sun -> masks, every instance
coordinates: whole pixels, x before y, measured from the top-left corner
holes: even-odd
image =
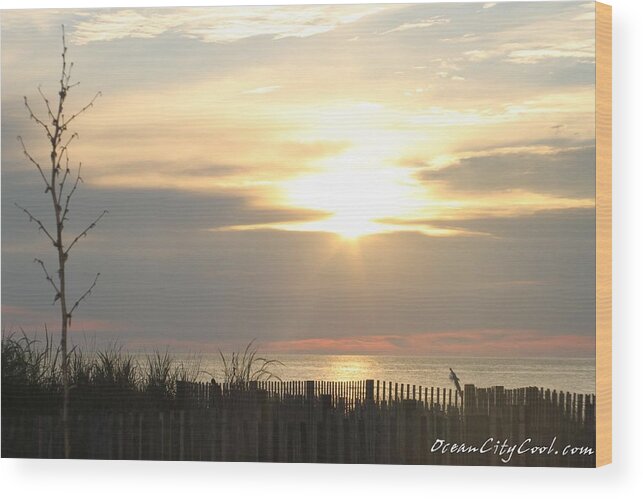
[[[329,216],[320,220],[292,225],[290,230],[299,230],[331,232],[347,240],[355,240],[361,237],[401,229],[393,225],[385,223],[386,219],[404,216],[418,209],[421,204],[419,188],[406,169],[369,162],[355,155],[344,155],[317,172],[303,175],[286,182],[283,188],[286,203],[291,206],[328,212]]]
[[[281,227],[282,229],[298,231],[331,233],[336,235],[346,242],[356,242],[362,237],[391,231],[382,224],[349,215],[342,215],[336,214],[324,219],[317,221],[291,224],[287,227]]]

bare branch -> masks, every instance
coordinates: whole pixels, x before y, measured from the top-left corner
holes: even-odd
[[[81,83],[78,81],[72,84],[68,83],[70,82],[74,65],[73,61],[72,61],[69,66],[69,71],[68,69],[66,80],[66,84],[67,90],[68,90],[77,86]]]
[[[16,137],[21,144],[23,150],[23,154],[28,158],[31,163],[35,165],[39,172],[42,178],[45,183],[46,187],[45,194],[51,190],[51,186],[45,175],[43,170],[39,163],[30,155],[27,149],[21,136]]]
[[[62,179],[59,184],[58,195],[58,199],[62,199],[65,183],[70,173],[69,164],[69,157],[67,151],[65,151],[65,171],[63,176]]]
[[[72,248],[82,237],[86,237],[89,231],[95,227],[97,223],[101,220],[104,215],[108,213],[108,210],[104,210],[92,223],[75,238],[65,251],[65,258],[68,254]]]
[[[80,174],[82,166],[82,161],[79,165],[77,174],[76,179],[72,188],[67,196],[61,219],[62,221],[66,220],[67,213],[69,212],[69,205],[72,197],[76,190],[78,186],[79,182],[84,182]],[[69,169],[68,167],[65,173],[65,178]],[[61,188],[60,194],[62,195],[62,183]]]
[[[71,88],[69,84],[71,77],[74,63],[72,61],[69,66],[69,69],[66,74],[66,78],[65,83],[68,88]],[[71,85],[73,86],[77,85],[75,84]]]
[[[60,157],[61,158],[63,154],[67,153],[69,146],[73,140],[79,138],[79,137],[78,133],[74,132],[69,138],[65,144],[60,148],[59,153],[59,159]],[[59,160],[57,165],[58,169],[60,167],[60,158]]]
[[[93,282],[89,288],[81,296],[74,304],[70,310],[67,315],[68,324],[71,326],[72,315],[75,310],[80,304],[84,300],[90,295],[94,287],[96,286],[100,273],[97,273]]]
[[[99,91],[95,95],[88,104],[81,109],[81,110],[74,114],[68,119],[63,121],[62,128],[66,129],[69,124],[76,118],[92,107],[96,99],[103,94]],[[67,89],[72,88],[68,86]]]
[[[24,96],[24,104],[30,115],[30,118],[44,128],[49,139],[52,140],[53,137],[49,128],[42,120],[38,118],[31,108],[28,102],[28,100],[26,96]]]
[[[61,294],[59,288],[57,287],[54,281],[51,277],[43,261],[35,257],[34,262],[39,264],[41,267],[46,277],[46,279],[52,286],[56,292],[56,295],[52,304],[53,305],[59,298],[60,300]]]
[[[29,217],[29,221],[36,223],[39,227],[39,229],[43,231],[53,244],[56,248],[58,246],[55,239],[52,236],[41,221],[33,215],[25,208],[21,206],[17,203],[14,203],[16,207],[22,210]]]
[[[59,149],[57,161],[55,167],[55,172],[57,176],[61,169],[61,161],[64,155],[66,161],[67,167],[69,162],[68,150],[69,146],[73,140],[79,138],[78,133],[74,132],[69,138],[65,144]],[[59,192],[58,194],[59,200],[62,196],[62,192]],[[67,169],[65,173],[67,173],[68,167]]]
[[[61,84],[61,88],[64,87],[66,75],[66,57],[67,49],[64,25],[61,25],[62,31],[62,39],[63,51],[61,55],[62,59],[62,65],[61,78],[60,82]]]
[[[55,119],[55,117],[51,109],[49,100],[45,95],[42,90],[41,86],[39,85],[38,87],[38,91],[42,98],[47,108],[48,116],[51,120],[52,124]]]

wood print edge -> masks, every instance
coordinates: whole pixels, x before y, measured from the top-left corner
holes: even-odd
[[[596,2],[596,145],[596,454],[596,466],[602,466],[612,462],[612,271],[612,229],[611,225],[612,213],[612,42],[612,8],[608,5]]]

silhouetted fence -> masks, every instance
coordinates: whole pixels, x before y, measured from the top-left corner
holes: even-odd
[[[73,415],[72,458],[297,462],[499,465],[509,452],[501,453],[503,443],[521,445],[530,451],[520,454],[515,448],[507,464],[533,466],[594,466],[594,455],[587,450],[595,448],[595,399],[593,395],[579,395],[535,388],[505,389],[501,386],[481,389],[467,384],[461,394],[452,389],[415,386],[368,380],[362,382],[257,382],[244,384],[182,383],[177,384],[177,408],[172,410],[109,411],[77,412]],[[60,417],[56,415],[7,414],[2,412],[2,457],[62,458],[62,430]],[[486,451],[472,450],[472,446]]]
[[[462,412],[464,404],[464,394],[450,388],[428,387],[375,380],[358,381],[329,382],[323,381],[260,381],[243,384],[232,384],[177,382],[177,399],[180,407],[211,408],[219,396],[246,390],[261,390],[279,398],[298,397],[323,397],[332,405],[337,406],[340,402],[348,411],[357,403],[371,399],[377,403],[410,400],[418,401],[426,408],[456,408]],[[540,407],[565,414],[570,420],[581,422],[587,420],[591,423],[594,417],[595,395],[579,394],[533,387],[509,389],[499,386],[488,388],[477,388],[473,385],[465,385],[464,392],[468,394],[468,408],[476,412],[489,411],[491,407],[507,405],[527,405]]]

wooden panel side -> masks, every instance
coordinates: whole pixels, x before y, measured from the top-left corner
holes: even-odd
[[[612,29],[612,10],[611,6],[596,2],[596,206],[596,435],[597,467],[612,462],[612,288],[612,232],[611,228],[612,210]]]

